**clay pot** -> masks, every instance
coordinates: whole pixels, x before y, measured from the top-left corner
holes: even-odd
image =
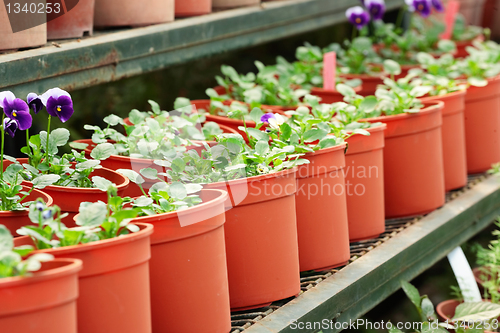
[[[202,190],[200,195],[204,203],[181,211],[136,218],[134,221],[146,222],[154,225],[155,231],[151,238],[151,254],[150,269],[152,316],[153,332],[173,332],[180,333],[201,332],[208,333],[229,332],[231,328],[224,234],[224,202],[227,198],[227,192],[212,190]]]
[[[441,111],[445,103],[427,103],[420,112],[411,114],[402,114],[365,119],[371,123],[382,122],[388,124],[385,133],[384,166],[385,212],[387,218],[405,217],[429,213],[445,203],[444,175],[442,140],[441,128],[442,124],[442,118]]]
[[[65,3],[66,13],[54,19],[50,20],[50,14],[48,14],[47,31],[47,37],[49,40],[54,39],[77,38],[83,37],[86,31],[91,36],[93,33],[94,9],[95,0],[78,0],[72,9],[67,7],[76,1]]]
[[[297,177],[296,208],[300,271],[316,270],[320,271],[344,265],[348,262],[350,256],[345,184],[344,176],[345,158],[344,154],[346,143],[333,147],[322,149],[304,156],[310,163],[298,167]]]
[[[440,96],[436,96],[421,98],[422,102],[442,101],[444,105],[442,112],[443,122],[442,127],[443,155],[445,184],[445,190],[448,191],[464,187],[467,183],[467,162],[465,140],[464,110],[465,106],[466,91],[459,91]]]
[[[363,240],[375,238],[385,231],[384,188],[384,148],[385,144],[384,133],[387,126],[386,124],[367,129],[371,136],[355,135],[347,139],[348,148],[345,156],[346,162],[345,175],[346,183],[347,205],[347,212],[349,227],[349,238],[350,242],[355,242]]]
[[[47,26],[45,23],[19,32],[13,33],[6,8],[3,3],[0,7],[0,51],[11,50],[15,50],[21,48],[41,46],[47,43]]]
[[[30,211],[26,210],[24,211],[0,211],[0,224],[4,225],[10,232],[14,237],[17,237],[17,230],[21,227],[33,224],[32,223],[28,215]],[[24,200],[28,202],[34,201],[38,198],[40,198],[49,206],[53,204],[53,199],[47,194],[37,189],[33,189],[29,196]],[[23,186],[23,191],[29,192],[30,188],[29,187]]]
[[[175,17],[185,17],[203,15],[208,14],[212,12],[212,0],[175,0]]]
[[[362,80],[362,85],[360,91],[356,93],[362,96],[367,96],[374,95],[376,90],[379,85],[383,84],[383,80],[382,76],[375,76],[364,74],[341,74],[341,78],[342,77],[348,80],[354,79],[358,79]]]
[[[153,232],[153,226],[146,224],[136,224],[142,229],[138,232],[110,239],[72,246],[43,250],[38,250],[34,253],[49,253],[58,258],[74,258],[83,261],[83,269],[79,274],[79,296],[77,304],[78,320],[78,333],[114,332],[119,333],[151,332],[151,321],[149,281],[150,237]],[[14,239],[15,246],[28,245],[34,245],[32,240],[28,235]],[[59,290],[59,285],[50,291]]]
[[[300,291],[299,261],[295,201],[295,194],[297,190],[296,176],[297,168],[276,173],[204,185],[205,188],[226,190],[230,195],[226,202],[226,215],[225,234],[228,272],[230,301],[231,309],[235,311],[246,309],[257,308],[268,305],[274,301],[297,295]]]
[[[78,297],[78,273],[82,268],[82,261],[75,259],[57,259],[43,264],[41,269],[30,276],[5,278],[0,279],[0,319],[0,326],[3,332],[14,333],[39,333],[43,332],[60,333],[77,333],[76,301]]]
[[[223,9],[240,7],[247,6],[252,6],[260,4],[261,0],[213,0],[213,6],[214,8]]]
[[[480,173],[484,172],[491,168],[491,165],[500,161],[500,76],[488,80],[488,85],[484,87],[469,87],[465,99],[465,129],[467,164],[467,169],[469,174]]]
[[[95,0],[95,4],[94,25],[98,27],[123,26],[143,26],[174,21],[174,0],[149,0],[146,5],[142,1],[122,0]]]

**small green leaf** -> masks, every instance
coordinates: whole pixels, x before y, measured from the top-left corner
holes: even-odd
[[[183,200],[187,195],[187,191],[185,187],[182,183],[176,182],[169,186],[169,193],[171,197],[177,200]]]
[[[95,203],[83,202],[80,204],[79,213],[76,219],[76,224],[80,226],[98,227],[106,220],[107,214],[107,205],[100,201]]]
[[[386,59],[383,63],[384,67],[384,71],[392,75],[400,75],[401,73],[401,66],[395,61],[390,59]]]
[[[60,176],[55,174],[45,174],[47,175],[42,175],[38,176],[32,180],[34,187],[38,189],[42,189],[57,182],[60,178]]]
[[[106,142],[107,143],[102,143],[97,145],[92,151],[90,155],[93,159],[100,160],[104,160],[108,158],[112,155],[115,154],[115,150],[113,144]]]
[[[323,139],[324,137],[328,135],[328,131],[327,131],[320,129],[310,129],[305,132],[303,136],[305,142],[312,142]]]
[[[405,293],[410,300],[417,308],[417,309],[421,309],[421,298],[419,293],[417,289],[411,284],[405,281],[402,281],[402,288]]]
[[[483,321],[499,317],[500,315],[500,305],[489,302],[467,302],[458,305],[455,311],[455,315],[452,320],[457,322],[462,321],[474,321],[476,322]]]
[[[249,115],[252,120],[256,123],[261,123],[261,118],[264,114],[264,112],[259,108],[253,108]]]
[[[10,232],[5,226],[0,224],[0,253],[4,252],[5,251],[11,251],[14,245],[13,238],[13,237]]]
[[[107,192],[110,187],[114,186],[114,184],[110,181],[109,180],[99,176],[93,176],[92,179],[91,179],[95,187],[103,191]]]
[[[269,152],[269,145],[267,141],[261,140],[263,141],[258,141],[255,146],[256,152],[259,155],[263,156]]]
[[[148,179],[152,179],[153,180],[157,179],[158,173],[156,169],[150,168],[145,168],[140,170],[140,174],[144,177]]]
[[[117,172],[120,173],[126,177],[132,182],[139,185],[144,183],[145,181],[143,177],[135,171],[127,169],[118,169]]]

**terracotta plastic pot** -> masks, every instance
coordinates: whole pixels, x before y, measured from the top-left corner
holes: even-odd
[[[212,190],[202,190],[200,195],[204,203],[181,211],[138,218],[134,220],[154,224],[155,231],[151,238],[151,258],[150,271],[153,332],[174,332],[179,333],[202,332],[210,333],[229,332],[231,326],[226,261],[226,254],[224,242],[224,203],[228,193]]]
[[[49,253],[58,258],[73,258],[80,259],[83,263],[83,269],[79,274],[79,296],[77,304],[78,318],[78,333],[114,332],[121,333],[151,332],[150,290],[149,285],[149,261],[151,253],[150,237],[153,232],[153,226],[137,223],[141,230],[137,232],[115,238],[73,246],[44,250],[35,251],[35,253]],[[33,245],[32,239],[27,236],[15,238],[15,246],[28,245]]]
[[[246,309],[256,308],[267,305],[274,301],[297,295],[300,291],[299,263],[295,201],[296,185],[296,168],[271,174],[204,185],[205,188],[227,190],[230,198],[225,202],[226,208],[226,215],[225,234],[228,272],[230,301],[231,309],[235,311]]]
[[[296,208],[300,271],[316,270],[320,271],[344,265],[348,262],[350,255],[344,172],[345,162],[345,153],[346,143],[340,145],[320,150],[313,153],[309,153],[303,156],[311,162],[298,167],[297,177]]]
[[[4,3],[0,7],[0,52],[6,50],[15,50],[21,48],[40,46],[47,43],[47,24],[42,24],[35,27],[14,33],[11,27],[8,15]]]
[[[78,273],[82,268],[82,261],[75,259],[56,259],[49,262],[43,263],[40,270],[27,277],[13,277],[0,279],[0,319],[0,325],[2,332],[15,333],[39,333],[43,332],[60,333],[77,333],[76,301],[78,297]]]
[[[387,218],[394,218],[426,214],[441,206],[445,203],[444,175],[442,140],[442,135],[441,131],[443,102],[425,104],[424,108],[418,113],[397,115],[366,119],[369,123],[382,122],[388,124],[385,133],[384,166],[385,212]]]
[[[122,26],[143,26],[174,21],[174,0],[149,0],[145,6],[143,1],[125,0],[95,0],[95,4],[94,25],[99,27]]]
[[[342,77],[348,80],[354,79],[358,79],[362,80],[362,85],[360,91],[356,93],[362,96],[367,96],[374,95],[376,90],[379,85],[383,84],[383,80],[382,76],[375,76],[364,74],[341,74],[341,78]]]
[[[64,1],[66,10],[65,14],[47,22],[47,39],[55,39],[76,38],[83,37],[86,31],[91,36],[93,33],[94,9],[95,0],[81,0],[77,1]],[[67,8],[72,5],[74,7]],[[48,17],[50,20],[50,13]]]
[[[500,161],[500,76],[488,80],[488,85],[484,87],[469,87],[465,99],[465,126],[466,148],[468,173],[471,174],[484,172],[491,168],[491,165]]]
[[[448,191],[464,187],[467,183],[467,162],[465,140],[465,125],[464,114],[466,90],[459,92],[455,92],[440,96],[436,96],[421,98],[422,102],[442,101],[444,105],[442,112],[443,122],[442,127],[443,155],[445,184],[445,190]]]
[[[216,8],[231,8],[247,6],[251,6],[260,4],[261,0],[213,0],[213,7]]]
[[[326,90],[322,88],[317,87],[313,87],[311,90],[311,95],[317,96],[321,98],[321,103],[326,104],[332,104],[334,103],[343,101],[344,97],[343,95],[336,91]],[[358,95],[362,90],[362,86],[361,86],[354,88],[355,91]]]
[[[348,148],[346,155],[346,167],[345,171],[347,202],[347,213],[349,225],[349,240],[352,242],[375,238],[385,231],[384,174],[384,149],[385,143],[384,134],[387,124],[385,124],[367,129],[371,136],[355,135],[347,139]]]
[[[175,0],[175,16],[180,17],[185,17],[203,15],[208,14],[212,12],[212,0]]]
[[[28,215],[30,211],[26,210],[24,211],[0,211],[0,224],[4,225],[10,232],[15,238],[17,235],[17,231],[20,227],[25,226],[33,224],[32,223]],[[24,200],[25,202],[34,201],[38,198],[40,198],[49,206],[53,204],[53,199],[47,194],[37,189],[33,189],[29,196]],[[23,186],[23,191],[27,192],[31,189],[27,186]]]

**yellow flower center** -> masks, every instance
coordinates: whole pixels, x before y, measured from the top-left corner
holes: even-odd
[[[360,24],[361,23],[361,19],[359,18],[360,17],[356,18],[356,23]]]
[[[418,10],[421,11],[422,11],[424,6],[422,5],[424,4],[419,4],[418,6]]]
[[[60,112],[61,111],[61,107],[59,106],[55,109]]]
[[[17,117],[17,115],[16,111],[13,111],[12,113],[13,117]]]

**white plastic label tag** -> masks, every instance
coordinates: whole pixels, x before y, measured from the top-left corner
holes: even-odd
[[[477,283],[475,280],[474,275],[465,255],[461,247],[457,247],[452,251],[447,256],[462,293],[465,302],[480,302],[482,299]]]

